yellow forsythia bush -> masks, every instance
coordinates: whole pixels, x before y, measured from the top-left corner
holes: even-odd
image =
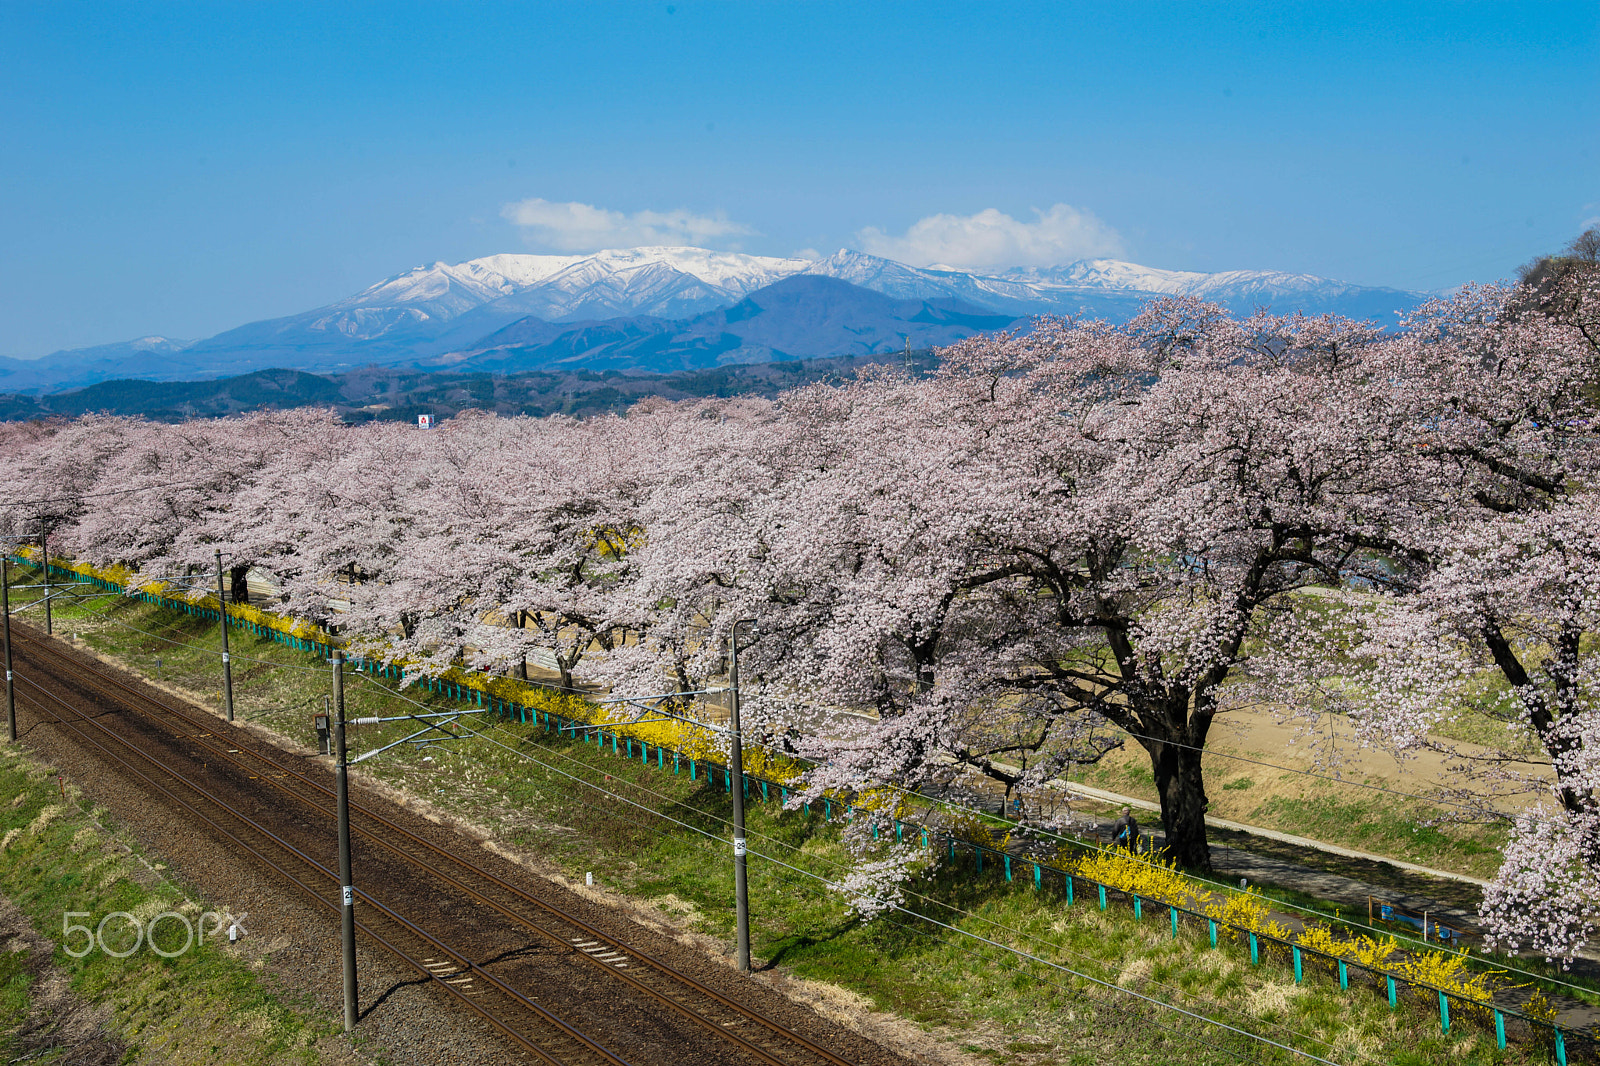
[[[995,849],[1003,848],[1009,839],[1009,833],[997,835],[992,827],[976,813],[963,810],[957,810],[946,814],[944,829],[956,838],[988,848]]]
[[[1141,897],[1179,906],[1188,906],[1210,902],[1212,893],[1200,890],[1177,870],[1175,865],[1136,855],[1123,847],[1081,854],[1072,863],[1072,871],[1085,878]]]
[[[1486,1003],[1492,999],[1494,989],[1490,987],[1493,977],[1505,971],[1471,971],[1466,968],[1466,950],[1458,951],[1435,951],[1418,954],[1405,953],[1391,969],[1396,976],[1415,983],[1424,984],[1477,1003]]]
[[[1251,891],[1241,892],[1228,891],[1204,910],[1207,916],[1225,925],[1249,931],[1261,932],[1270,911],[1269,905],[1257,894]]]
[[[873,812],[882,812],[896,819],[907,819],[912,813],[912,805],[903,789],[888,787],[881,787],[858,792],[855,801],[855,806]]]

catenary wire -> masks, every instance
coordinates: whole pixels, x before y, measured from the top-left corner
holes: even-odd
[[[15,502],[22,505],[34,505],[122,495],[159,490],[190,487],[211,482],[214,477],[207,477],[178,482],[167,482],[92,493],[67,494],[62,496],[19,500]],[[236,476],[230,471],[225,471],[219,476]]]
[[[1386,929],[1381,929],[1356,919],[1283,900],[1272,899],[1273,905],[1286,907],[1314,917],[1339,923],[1352,928],[1365,930],[1374,934],[1395,936],[1399,939],[1412,944],[1419,944],[1429,950],[1438,950],[1423,942]],[[940,907],[1028,939],[1040,939],[1034,935],[1005,925],[988,918],[912,891],[912,895],[932,905]],[[1568,982],[1552,976],[1534,973],[1517,967],[1505,960],[1497,960],[1491,964],[1498,968],[1549,984],[1556,985],[1584,993],[1592,994],[1594,990]],[[630,782],[630,786],[648,795],[674,806],[688,807],[681,802],[638,783]],[[1110,850],[1098,844],[1072,837],[1071,842],[1102,853],[1110,853]],[[540,743],[540,749],[573,765],[583,765],[576,760]],[[774,843],[781,847],[797,850],[793,845],[761,833],[752,833],[751,835]],[[726,825],[732,825],[729,821],[717,815],[694,808],[689,808],[699,815]],[[1230,891],[1231,887],[1216,881],[1189,874],[1203,884]],[[941,800],[940,803],[961,811],[978,814],[974,809]],[[823,856],[815,856],[820,860],[839,869],[847,869],[846,865]],[[1058,834],[1041,834],[1066,843],[1069,839]],[[1150,861],[1135,855],[1135,860],[1151,865]],[[522,757],[538,762],[524,753]],[[427,706],[419,703],[419,707]]]
[[[1340,1066],[1331,1061],[1180,1007],[1074,970],[1032,954],[890,904],[898,910],[994,947],[1043,964],[1111,989],[1280,1049],[1328,1066]],[[557,767],[541,763],[547,771],[552,771],[638,809],[708,837],[707,831],[638,802]],[[752,855],[828,885],[828,879],[817,873],[794,866],[772,856],[750,850]],[[539,761],[481,732],[468,727],[465,731],[528,761]]]
[[[1034,933],[1028,932],[965,909],[908,889],[910,895],[925,903],[987,925],[1022,939],[1035,942],[1072,956],[1094,962],[1100,961]],[[720,816],[664,795],[637,783],[623,779],[627,785],[675,807],[681,807],[708,820],[730,826],[730,822]],[[747,835],[793,852],[805,854],[800,847],[758,831],[752,833],[747,826]],[[1309,1042],[1332,1047],[1327,1041],[1315,1036],[1299,1032],[1280,1023],[1267,1022],[1275,1029]],[[548,755],[561,758],[571,765],[582,766],[581,762],[534,740],[534,746]],[[605,794],[622,797],[618,794],[574,773],[572,779]],[[823,855],[807,855],[841,871],[846,871],[850,868],[845,864]],[[1194,995],[1180,988],[1151,979],[1151,983],[1182,996]],[[548,770],[556,769],[524,752],[519,752],[519,756]],[[1210,1003],[1215,1008],[1228,1013],[1242,1014],[1243,1012],[1222,1004]],[[635,804],[645,810],[656,811],[647,805]],[[524,742],[533,738],[523,737]],[[812,877],[821,877],[813,872]]]

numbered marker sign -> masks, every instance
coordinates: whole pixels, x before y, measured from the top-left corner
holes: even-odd
[[[433,416],[429,414],[420,414],[418,417],[418,424],[419,428],[426,429],[432,428],[433,422]]]

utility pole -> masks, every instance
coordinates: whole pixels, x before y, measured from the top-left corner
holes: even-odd
[[[226,717],[229,722],[234,721],[234,706],[226,599],[223,579],[222,554],[219,549],[215,551],[217,567],[217,581],[221,627],[222,663],[224,682],[224,697]]]
[[[741,735],[737,628],[754,619],[735,621],[730,631],[731,654],[730,669],[730,721],[732,770],[734,778],[732,790],[733,806],[732,811],[736,905],[737,957],[739,970],[744,973],[751,972],[746,857],[747,845],[745,833],[744,800],[744,776]]]
[[[0,610],[4,614],[5,672],[6,710],[9,741],[16,742],[17,736],[15,710],[11,631],[9,605],[9,546],[4,556],[0,556]]]
[[[345,1031],[353,1031],[358,1021],[357,977],[355,951],[354,892],[352,880],[349,820],[348,773],[342,651],[335,649],[333,653],[333,679],[335,714],[336,774],[336,795],[339,861],[342,898],[342,940]]]
[[[47,636],[53,635],[53,626],[50,575],[48,557],[47,535],[45,521],[45,517],[41,514],[40,520],[41,560],[45,593],[44,599],[46,630]]]

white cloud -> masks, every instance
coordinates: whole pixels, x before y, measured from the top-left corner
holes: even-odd
[[[536,197],[504,205],[500,215],[521,229],[529,245],[557,252],[588,252],[602,249],[657,245],[683,245],[706,246],[725,244],[729,238],[756,234],[756,230],[720,215],[706,216],[683,210],[665,212],[643,211],[627,214],[576,202],[551,202]]]
[[[1084,258],[1125,255],[1123,240],[1115,230],[1089,212],[1058,203],[1046,211],[1034,208],[1035,221],[1020,221],[992,207],[969,216],[936,214],[915,222],[903,236],[893,236],[871,226],[856,233],[863,251],[919,266],[941,264],[966,269],[1001,269],[1019,266],[1049,266]]]

